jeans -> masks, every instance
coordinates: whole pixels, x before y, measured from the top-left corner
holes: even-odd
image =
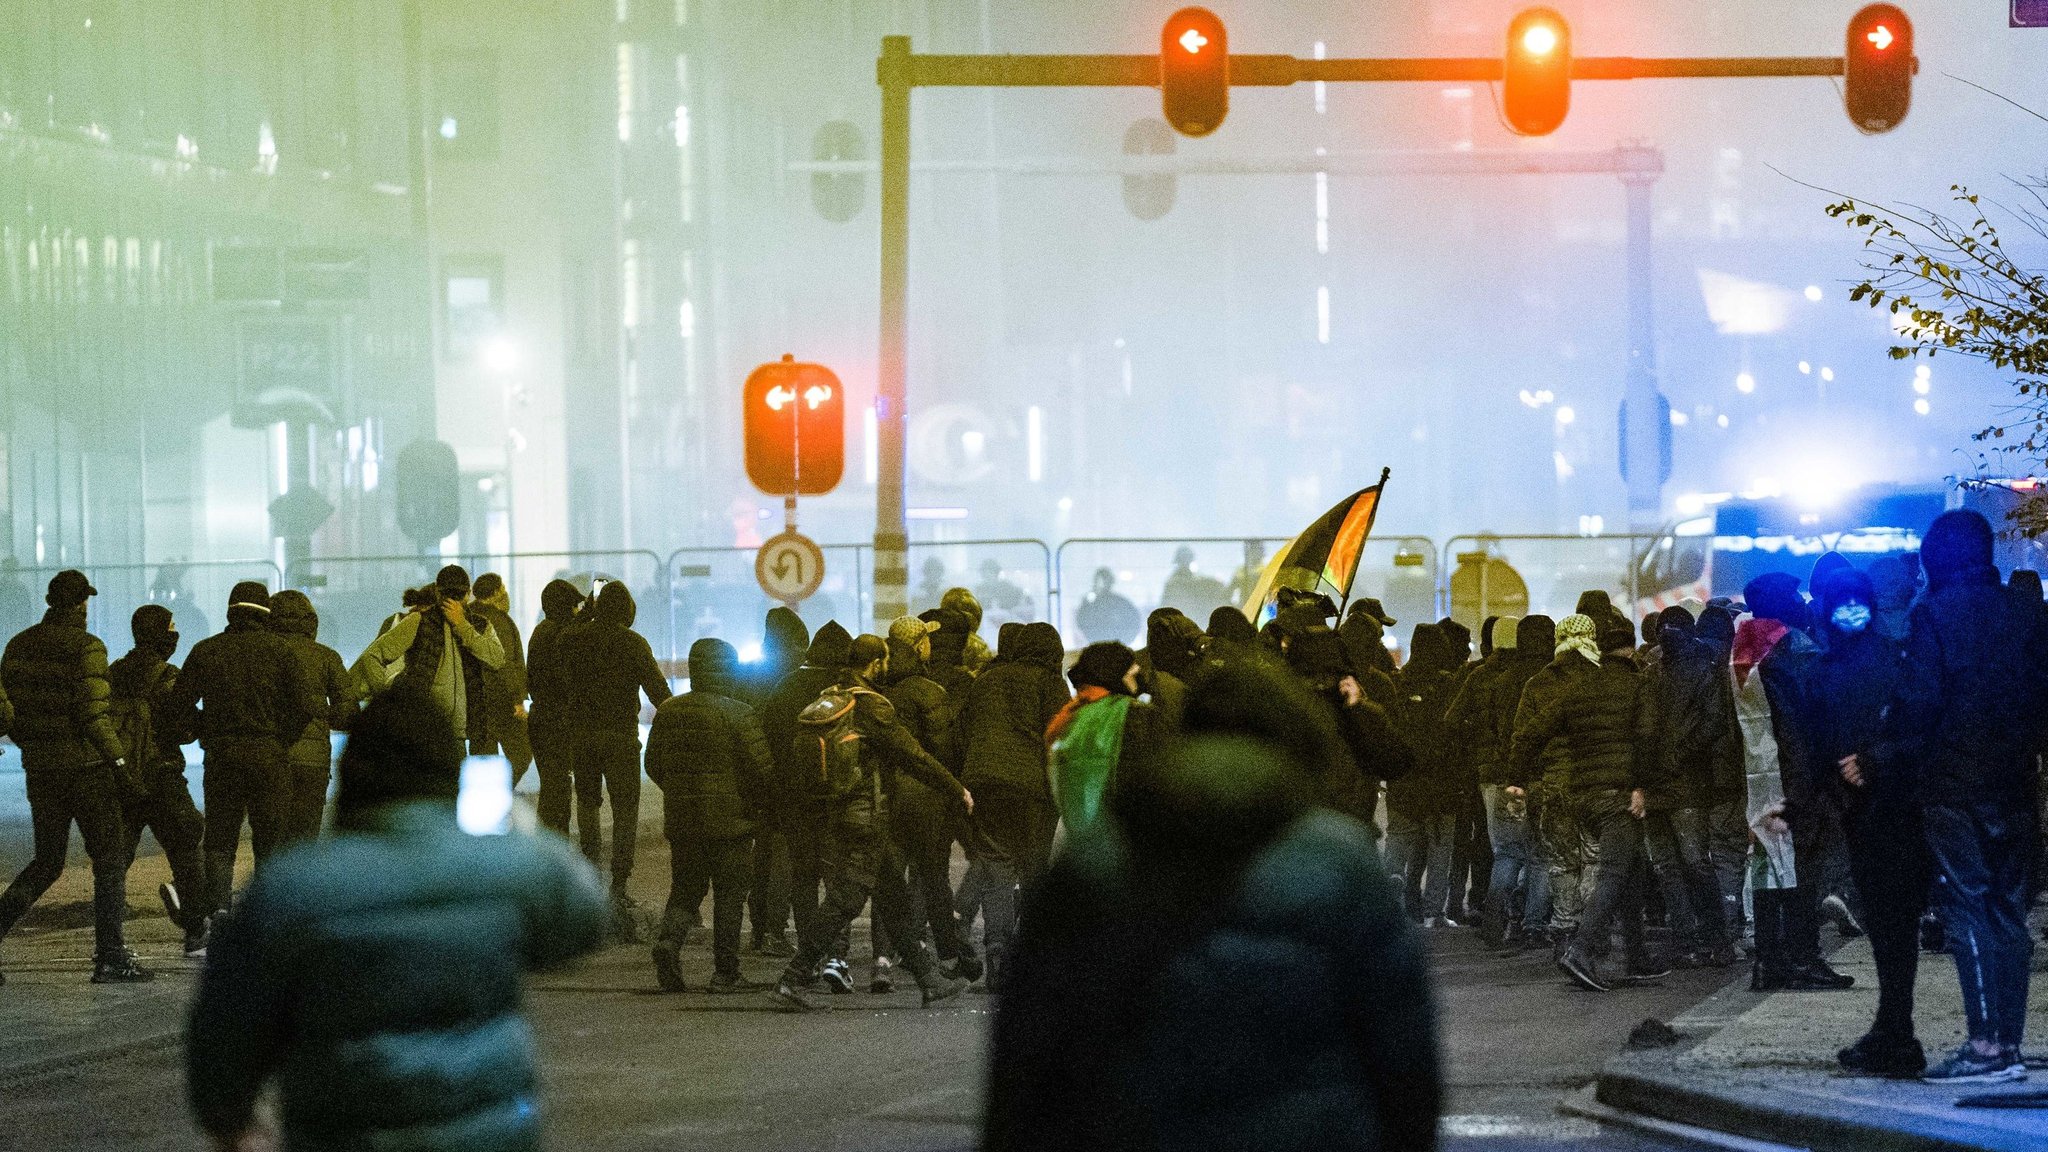
[[[331,778],[331,766],[325,754],[318,759],[300,758],[288,752],[287,783],[289,794],[287,804],[286,837],[289,842],[318,839],[322,827]]]
[[[1675,931],[1681,923],[1690,923],[1689,946],[1698,949],[1717,949],[1729,943],[1724,907],[1714,868],[1707,810],[1697,806],[1649,813],[1645,821],[1645,848],[1658,879]]]
[[[908,870],[911,900],[910,930],[915,934],[928,928],[940,960],[950,962],[973,952],[955,916],[950,877],[951,849],[955,839],[952,802],[917,782],[899,780],[891,812],[891,830],[898,855]]]
[[[671,887],[659,939],[679,945],[686,941],[705,890],[710,889],[713,904],[712,927],[712,950],[716,975],[734,978],[739,977],[739,950],[743,913],[750,870],[752,840],[746,837],[710,840],[673,829],[669,834],[671,853]]]
[[[256,864],[259,871],[288,839],[291,790],[286,748],[276,740],[222,740],[206,748],[202,785],[205,807],[204,849],[206,860],[207,889],[204,905],[208,914],[226,909],[232,896],[236,858],[244,820],[250,829]]]
[[[1487,901],[1501,909],[1507,921],[1528,928],[1541,928],[1549,917],[1549,873],[1537,863],[1533,832],[1533,807],[1519,817],[1508,816],[1509,800],[1502,785],[1485,785],[1481,791],[1494,858]]]
[[[92,863],[96,952],[103,955],[124,947],[125,889],[129,853],[110,765],[78,765],[71,756],[60,757],[56,766],[37,763],[44,758],[24,752],[24,772],[33,830],[33,857],[0,897],[0,936],[4,936],[18,920],[61,876],[67,860],[71,825],[76,821]]]
[[[986,871],[986,885],[982,892],[985,946],[992,967],[998,968],[1015,940],[1019,891],[1025,883],[1035,880],[1043,864],[1042,845],[1049,846],[1052,811],[1051,804],[1036,797],[996,794],[977,797],[973,815],[973,833]]]
[[[1950,951],[1957,964],[1970,1038],[2017,1050],[2024,1032],[2033,944],[2026,923],[2026,893],[2037,830],[2034,813],[2024,808],[1982,802],[1964,808],[1930,804],[1922,814],[1928,843],[1943,883],[1944,919]]]
[[[790,922],[791,865],[789,848],[778,818],[763,823],[753,843],[751,865],[752,877],[748,899],[748,912],[756,944],[769,937],[781,937]]]
[[[613,830],[610,868],[614,894],[623,894],[636,859],[641,788],[641,751],[637,731],[593,729],[575,735],[571,757],[578,811],[578,828],[582,852],[594,867],[603,867],[603,845],[599,814],[608,793],[612,804]]]
[[[1415,817],[1390,807],[1386,857],[1386,871],[1393,881],[1410,889],[1420,882],[1420,903],[1408,909],[1409,916],[1427,919],[1445,916],[1448,896],[1457,817],[1455,812]]]
[[[929,979],[933,966],[932,954],[908,928],[908,893],[887,836],[886,813],[864,797],[833,805],[824,819],[819,853],[826,877],[825,901],[801,932],[796,953],[784,972],[783,981],[798,987],[808,982],[815,967],[830,954],[864,906],[872,899],[875,931],[893,941],[907,969],[923,984]]]
[[[1614,921],[1619,918],[1630,960],[1641,952],[1642,925],[1634,904],[1628,900],[1643,862],[1643,823],[1629,812],[1629,794],[1616,791],[1597,791],[1578,794],[1571,800],[1589,851],[1588,865],[1594,876],[1574,947],[1581,955],[1596,958],[1606,952]]]

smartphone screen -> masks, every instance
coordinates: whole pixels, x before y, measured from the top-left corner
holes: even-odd
[[[478,836],[507,834],[511,831],[514,805],[511,765],[503,755],[468,757],[462,765],[457,803],[458,826],[467,833]]]

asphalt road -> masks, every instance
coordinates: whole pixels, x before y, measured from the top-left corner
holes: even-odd
[[[975,1143],[983,1046],[994,1002],[972,992],[953,1007],[921,1011],[912,992],[832,998],[833,1012],[795,1018],[773,1012],[761,998],[656,995],[643,949],[616,947],[579,969],[539,981],[530,1000],[543,1045],[550,1145],[669,1152],[683,1146],[762,1152],[968,1149]],[[1595,995],[1569,988],[1541,954],[1505,960],[1481,949],[1470,933],[1459,930],[1433,939],[1451,1087],[1444,1146],[1453,1150],[1634,1152],[1666,1145],[1556,1114],[1558,1099],[1588,1081],[1644,1017],[1669,1018],[1713,991],[1729,973],[1681,973],[1659,988]],[[9,1121],[0,1127],[0,1149],[202,1149],[182,1106],[180,1052],[172,1033],[191,974],[179,961],[164,961],[165,977],[147,1003],[135,1002],[98,1052],[58,1067],[0,1072]],[[35,997],[103,997],[136,991],[85,988],[75,963],[36,963],[16,949],[0,1012],[34,1011]],[[685,956],[692,978],[703,979],[709,959],[699,947]],[[748,975],[766,980],[776,962],[748,956]]]

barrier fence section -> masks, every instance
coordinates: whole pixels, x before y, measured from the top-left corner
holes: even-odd
[[[1476,631],[1486,616],[1544,614],[1558,620],[1573,612],[1582,592],[1604,590],[1616,608],[1632,619],[1639,596],[1652,590],[1643,589],[1638,558],[1661,537],[1650,535],[1475,534],[1452,537],[1445,543],[1439,570],[1444,571],[1442,611]]]
[[[913,615],[938,606],[944,590],[962,586],[973,592],[984,613],[979,635],[993,648],[1002,624],[1054,621],[1054,605],[1057,589],[1053,550],[1041,539],[1014,538],[1002,539],[914,542],[910,545],[911,607]]]
[[[761,591],[754,574],[757,549],[733,547],[690,547],[671,552],[666,563],[674,594],[670,603],[673,642],[672,660],[686,661],[689,648],[698,639],[710,637],[726,640],[739,650],[743,661],[758,659],[766,612],[777,604]],[[825,579],[817,594],[797,607],[799,615],[812,633],[834,618],[855,635],[864,630],[863,607],[867,599],[868,545],[821,545],[825,558]]]
[[[1292,537],[1090,537],[1064,540],[1055,551],[1058,622],[1070,646],[1115,639],[1142,644],[1143,618],[1158,607],[1176,607],[1204,626],[1216,607],[1241,605],[1272,554]],[[1434,619],[1438,594],[1438,554],[1434,541],[1422,536],[1382,535],[1369,539],[1352,588],[1352,601],[1375,597],[1403,624]],[[1129,601],[1132,612],[1127,612],[1110,597]]]
[[[637,602],[636,628],[648,639],[658,658],[671,652],[669,566],[653,551],[620,550],[520,553],[443,558],[431,556],[325,557],[310,560],[314,586],[307,590],[321,616],[321,639],[352,662],[377,635],[381,622],[401,609],[404,590],[430,584],[444,563],[461,563],[473,579],[494,571],[505,580],[512,604],[510,613],[526,637],[541,617],[541,592],[552,579],[565,578],[587,594],[595,582],[623,582]]]
[[[42,619],[46,606],[45,595],[49,578],[68,568],[83,572],[99,594],[88,602],[88,628],[106,643],[111,658],[117,658],[130,648],[130,617],[142,604],[157,603],[171,609],[185,649],[224,628],[231,590],[238,581],[257,580],[273,590],[281,585],[281,568],[269,559],[182,561],[159,564],[42,566],[31,568],[0,569],[0,643]]]

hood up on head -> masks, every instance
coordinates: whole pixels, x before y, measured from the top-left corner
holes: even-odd
[[[280,633],[300,636],[318,640],[319,618],[315,606],[303,592],[295,589],[288,589],[276,593],[270,600],[270,627]]]
[[[1068,673],[1069,682],[1077,689],[1092,687],[1102,689],[1114,694],[1130,694],[1124,678],[1136,664],[1136,654],[1122,642],[1110,641],[1090,645],[1081,652],[1074,667]]]
[[[1065,649],[1063,641],[1054,625],[1042,622],[1024,624],[1018,636],[1016,657],[1020,662],[1032,663],[1059,674],[1065,662]]]
[[[1213,610],[1208,621],[1207,633],[1212,640],[1249,646],[1257,642],[1257,631],[1242,610],[1226,605]]]
[[[549,582],[542,590],[541,603],[544,618],[559,623],[566,623],[574,618],[583,605],[585,597],[570,581],[557,578]]]
[[[1199,625],[1179,611],[1163,609],[1153,613],[1147,624],[1147,647],[1154,668],[1184,680],[1189,678],[1201,666],[1204,637]]]
[[[798,613],[786,606],[778,606],[769,610],[765,617],[762,647],[762,661],[771,669],[782,672],[794,667],[804,659],[810,645],[810,633]]]
[[[835,620],[824,624],[812,638],[805,660],[806,666],[834,671],[844,670],[849,657],[853,637],[846,629]]]
[[[1516,650],[1521,657],[1546,663],[1553,657],[1556,646],[1556,624],[1548,615],[1537,614],[1522,618],[1516,626]]]
[[[1923,537],[1921,559],[1931,592],[1962,581],[1984,582],[1988,574],[1990,582],[1996,582],[1995,551],[1995,534],[1988,520],[1976,511],[1962,509],[1943,513],[1935,519]]]
[[[175,629],[173,613],[163,605],[151,603],[138,607],[131,617],[131,635],[137,648],[154,655],[159,659],[168,660],[176,653],[180,637]]]
[[[637,606],[629,588],[622,582],[614,581],[604,584],[589,612],[594,621],[631,629],[637,615]]]
[[[691,690],[729,697],[739,697],[739,662],[737,650],[726,641],[708,637],[694,641],[688,656]]]
[[[1751,581],[1744,589],[1744,601],[1750,613],[1757,618],[1780,621],[1794,628],[1804,626],[1807,615],[1805,603],[1800,594],[1800,583],[1797,577],[1788,573],[1776,572],[1762,575]]]

